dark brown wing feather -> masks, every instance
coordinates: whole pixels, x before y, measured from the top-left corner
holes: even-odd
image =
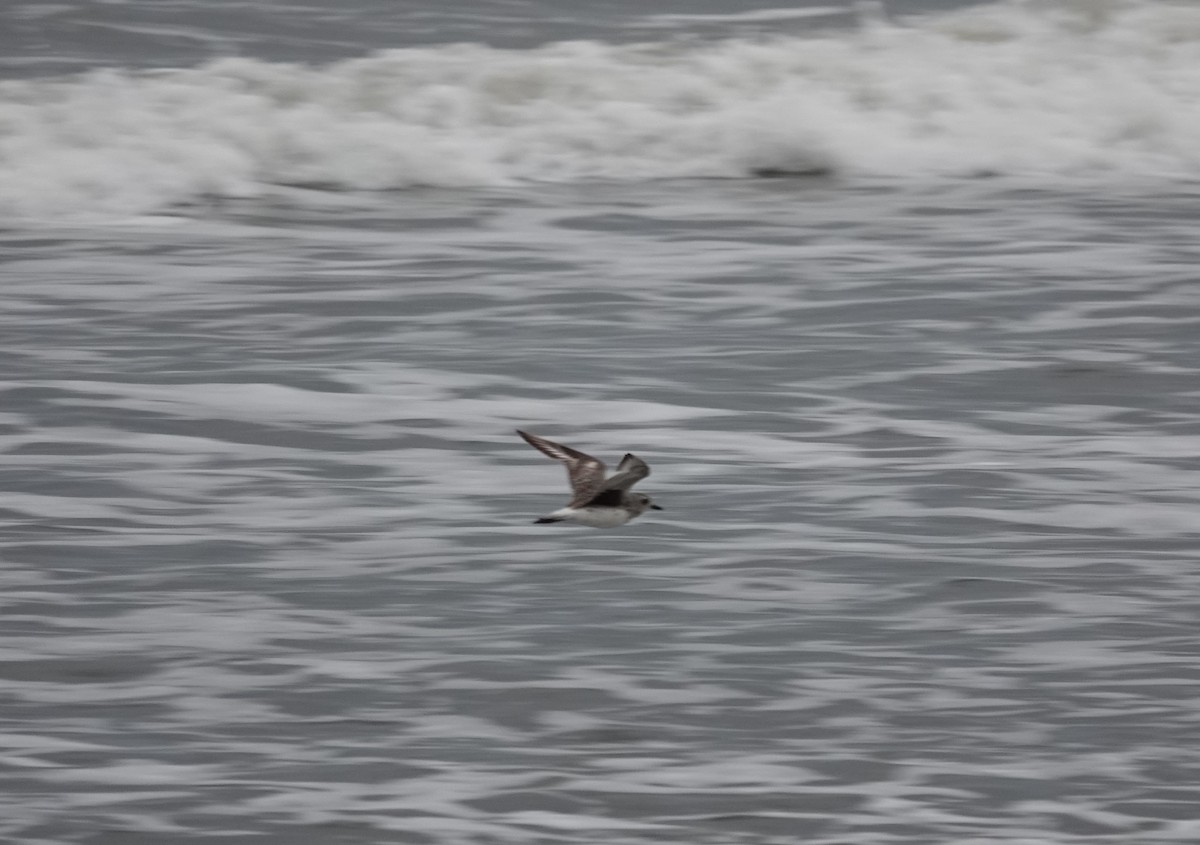
[[[621,507],[623,503],[625,492],[617,489],[605,489],[601,491],[591,500],[587,504],[591,506],[600,507]]]
[[[579,507],[592,500],[604,487],[605,466],[603,462],[587,454],[563,445],[517,429],[518,434],[528,443],[546,455],[565,464],[573,496],[567,507]]]

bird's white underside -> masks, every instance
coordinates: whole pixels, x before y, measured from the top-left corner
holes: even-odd
[[[612,528],[628,522],[631,517],[630,512],[622,508],[610,507],[591,507],[582,509],[564,508],[547,515],[553,518],[558,518],[595,528]]]

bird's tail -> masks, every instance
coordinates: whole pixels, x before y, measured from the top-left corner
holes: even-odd
[[[564,521],[564,517],[542,517],[534,520],[534,524],[543,524],[554,523]]]

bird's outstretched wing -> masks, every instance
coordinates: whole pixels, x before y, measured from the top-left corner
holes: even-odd
[[[628,490],[637,482],[647,477],[650,473],[650,468],[643,460],[631,454],[626,454],[618,466],[617,471],[603,485],[603,490]]]
[[[568,507],[576,507],[581,506],[592,500],[605,486],[604,482],[605,466],[603,462],[582,452],[521,430],[516,432],[528,443],[546,455],[565,464],[573,495]]]

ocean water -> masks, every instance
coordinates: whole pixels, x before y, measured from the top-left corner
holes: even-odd
[[[0,841],[22,845],[194,843],[472,845],[1078,845],[1200,842],[1200,484],[1199,7],[1155,2],[751,6],[718,1],[658,5],[308,3],[10,3],[0,34],[0,451]],[[567,499],[563,470],[518,439],[520,426],[613,461],[632,450],[653,466],[642,488],[665,508],[611,532],[530,522]]]

